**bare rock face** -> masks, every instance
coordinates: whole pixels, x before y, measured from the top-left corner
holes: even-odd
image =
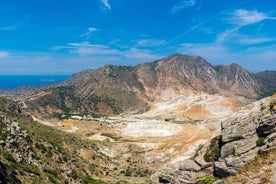
[[[246,162],[252,159],[256,156],[259,151],[265,151],[272,148],[276,146],[276,133],[276,114],[274,110],[276,95],[274,95],[244,107],[239,111],[230,116],[227,121],[222,123],[222,141],[223,145],[221,148],[221,157],[219,161],[215,163],[215,174],[222,177],[233,175],[238,171],[244,166]]]

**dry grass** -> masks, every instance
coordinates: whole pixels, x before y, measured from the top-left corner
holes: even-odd
[[[276,148],[272,150],[262,154],[257,155],[254,160],[249,161],[243,169],[234,176],[229,177],[225,180],[225,184],[236,184],[241,183],[245,184],[260,183],[272,183],[271,178],[273,174],[276,171],[271,168],[272,166],[276,161]]]

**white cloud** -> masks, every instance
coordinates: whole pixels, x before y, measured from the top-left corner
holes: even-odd
[[[230,23],[235,24],[233,25],[244,26],[252,24],[255,24],[261,22],[265,20],[276,20],[276,17],[272,17],[267,14],[260,12],[259,12],[256,10],[251,10],[253,11],[242,9],[238,9],[236,10],[230,14],[231,16],[232,17],[228,19]]]
[[[76,54],[83,57],[96,57],[100,56],[106,58],[104,59],[113,58],[118,58],[121,62],[128,61],[132,62],[137,63],[159,59],[164,56],[155,54],[152,50],[133,47],[126,49],[120,50],[114,47],[114,48],[111,47],[107,45],[99,44],[92,44],[89,42],[81,42],[79,43],[69,43],[65,46],[55,46],[50,49],[55,50],[53,51],[66,50],[72,54]]]
[[[99,31],[97,28],[93,27],[89,27],[86,33],[82,34],[81,37],[90,37],[93,32]]]
[[[111,10],[111,7],[108,1],[109,0],[100,0],[104,6],[106,8],[110,10]]]
[[[68,44],[69,48],[69,51],[72,53],[76,53],[80,55],[116,55],[120,54],[120,51],[116,49],[111,48],[108,46],[103,45],[99,44],[91,44],[88,42],[84,42],[80,43],[70,43]]]
[[[165,40],[151,39],[139,39],[141,40],[137,40],[137,45],[135,46],[140,47],[151,47],[160,46],[165,43]]]
[[[0,51],[0,59],[4,59],[10,56],[10,53],[6,51]]]
[[[200,56],[204,58],[209,62],[212,62],[216,64],[226,63],[228,63],[232,61],[228,58],[233,58],[233,56],[232,54],[228,52],[227,48],[222,46],[211,43],[207,44],[201,44],[183,43],[185,44],[181,44],[181,45],[177,51],[177,52],[190,55],[196,55]]]
[[[246,26],[246,25],[258,23],[262,21],[267,19],[271,19],[273,17],[270,17],[264,13],[260,12],[259,12],[256,10],[251,11],[243,9],[237,9],[230,15],[232,16],[229,20],[232,24],[242,26]]]
[[[174,14],[180,11],[181,9],[195,6],[196,4],[196,0],[182,0],[182,1],[174,6],[173,7],[171,10],[171,13]]]
[[[272,38],[262,37],[259,38],[251,37],[244,35],[239,35],[238,34],[237,39],[234,40],[238,43],[249,45],[258,44],[270,42],[276,41],[276,38]]]
[[[98,29],[93,27],[89,27],[88,30],[89,32],[93,32],[98,31]]]
[[[235,28],[225,30],[225,31],[219,34],[218,35],[216,39],[216,44],[220,45],[221,44],[226,40],[227,40],[231,37],[232,37],[233,34],[240,29],[239,25],[238,27],[233,27]]]
[[[276,20],[276,17],[272,17],[264,13],[260,12],[259,12],[256,10],[251,11],[243,9],[238,9],[236,10],[230,14],[231,18],[228,18],[229,23],[233,24],[235,26],[234,28],[226,29],[225,31],[218,35],[217,40],[217,44],[222,44],[224,41],[229,40],[233,40],[233,37],[240,29],[241,28],[248,25],[255,24],[259,23],[265,20]],[[250,38],[250,40],[240,40],[243,41],[245,44],[246,42],[249,44],[254,44],[254,42],[265,42],[267,41],[262,39],[256,40],[257,39],[254,40]]]
[[[130,59],[136,59],[140,61],[141,62],[150,61],[158,59],[160,59],[162,56],[155,54],[150,50],[146,49],[144,49],[132,48],[128,50],[123,53],[125,57],[129,58]]]
[[[276,45],[269,46],[259,47],[252,46],[245,50],[233,51],[226,46],[220,45],[215,44],[217,43],[198,44],[188,43],[183,43],[176,52],[191,55],[196,55],[200,56],[204,58],[209,62],[214,65],[219,64],[224,64],[228,65],[235,62],[239,64],[244,67],[250,71],[257,72],[269,69],[274,71],[276,68],[276,62],[274,62],[276,57]]]
[[[24,16],[18,20],[13,23],[15,24],[8,25],[0,28],[1,31],[10,31],[18,29],[24,26],[30,22],[31,21],[31,17],[28,15],[26,15]]]

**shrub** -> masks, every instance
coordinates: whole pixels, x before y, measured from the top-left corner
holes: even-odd
[[[217,178],[212,175],[208,175],[206,176],[200,180],[195,183],[198,184],[212,184],[217,180],[219,179]]]
[[[15,163],[16,163],[16,161],[12,155],[6,152],[4,152],[4,158],[8,161]]]
[[[49,168],[44,168],[43,171],[44,172],[52,175],[56,177],[58,176],[58,171],[57,170],[47,169]]]
[[[48,150],[47,149],[44,145],[45,144],[36,143],[35,146],[37,148],[41,150],[42,150],[43,154],[44,153]]]
[[[40,171],[36,166],[30,165],[22,165],[22,169],[25,171],[39,176],[40,175]]]
[[[274,99],[270,101],[270,106],[272,107],[276,105],[276,100]]]
[[[125,176],[130,177],[131,177],[132,174],[131,171],[126,171],[125,174]]]
[[[221,155],[221,141],[222,137],[221,135],[219,136],[214,137],[211,141],[211,143],[206,152],[204,155],[204,159],[206,162],[210,162],[217,161]]]
[[[264,144],[265,138],[263,137],[259,137],[257,141],[256,142],[256,146],[259,147],[263,146]]]

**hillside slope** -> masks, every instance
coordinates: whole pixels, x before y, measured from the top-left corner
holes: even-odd
[[[0,148],[0,183],[30,183],[31,181],[34,183],[102,183],[102,182],[91,178],[104,170],[101,165],[101,163],[108,163],[108,159],[105,159],[102,155],[98,155],[94,150],[97,150],[96,146],[91,142],[83,141],[76,137],[36,123],[29,118],[18,112],[10,111],[7,107],[11,106],[16,107],[17,105],[10,101],[2,98],[0,100]],[[87,153],[87,157],[83,157],[80,153],[80,151]],[[6,112],[2,112],[4,108]],[[2,104],[4,100],[5,105]]]

